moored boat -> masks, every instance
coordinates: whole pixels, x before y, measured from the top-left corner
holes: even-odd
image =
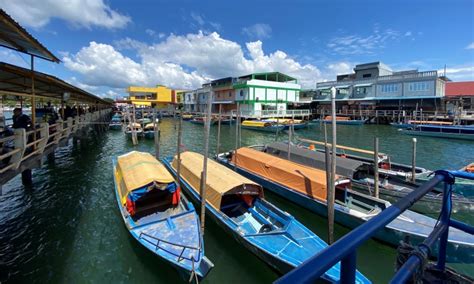
[[[129,123],[126,128],[125,132],[127,136],[132,137],[133,132],[135,132],[138,138],[143,136],[143,130],[142,126],[138,123]]]
[[[274,123],[278,123],[283,125],[286,127],[283,129],[288,130],[291,126],[295,130],[303,129],[308,127],[308,122],[303,120],[293,119],[281,119],[272,118],[268,119],[265,119],[261,121],[266,121]]]
[[[454,126],[430,125],[417,125],[412,128],[405,129],[401,130],[402,133],[410,135],[421,136],[425,136],[441,138],[453,139],[470,140],[474,140],[474,126],[462,126],[458,125]]]
[[[186,279],[202,279],[212,269],[213,265],[204,253],[204,244],[200,228],[198,216],[193,206],[180,192],[180,188],[166,168],[149,153],[133,151],[114,159],[113,164],[116,200],[125,225],[130,234],[142,245],[150,251],[177,269],[180,274]]]
[[[182,114],[182,120],[185,121],[191,120],[193,117],[193,115],[189,114]]]
[[[190,120],[189,121],[194,124],[203,125],[205,125],[206,119],[205,117],[196,117]],[[212,119],[211,118],[210,124],[213,125],[216,123],[216,120]]]
[[[155,125],[152,123],[150,123],[146,125],[145,126],[143,129],[143,133],[145,138],[149,139],[153,139],[155,136]]]
[[[390,125],[398,128],[403,129],[411,128],[417,125],[453,125],[453,123],[452,122],[436,121],[415,120],[409,120],[406,122],[396,122],[390,123]]]
[[[374,184],[373,171],[373,163],[360,159],[349,159],[345,156],[336,156],[336,173],[350,178],[352,182],[352,189],[367,195],[373,195]],[[396,202],[408,194],[417,189],[417,185],[409,182],[386,175],[380,168],[379,170],[379,197],[390,202]],[[290,145],[290,160],[294,162],[321,170],[325,171],[325,156],[324,152],[316,151],[300,146]],[[435,214],[441,211],[442,203],[442,191],[436,189],[428,193],[412,206],[411,210],[426,214]],[[459,219],[464,219],[469,216],[474,209],[474,200],[470,199],[458,194],[453,193],[452,198],[453,202],[452,207],[452,215]],[[258,147],[258,149],[267,153],[284,159],[288,159],[288,143],[275,142],[264,146]]]
[[[210,159],[208,163],[206,197],[206,213],[220,226],[237,240],[241,244],[259,257],[269,265],[281,273],[286,273],[326,247],[326,243],[287,213],[279,209],[264,199],[263,188],[259,185]],[[180,175],[183,188],[197,204],[201,201],[200,188],[202,167],[204,157],[200,154],[192,152],[183,152],[181,156]],[[324,280],[335,283],[339,281],[340,264],[337,264],[325,273]],[[176,176],[177,158],[164,159],[165,166]],[[357,283],[365,283],[369,282],[362,274],[357,273]]]
[[[354,120],[344,116],[336,116],[336,124],[345,125],[360,125],[365,124],[366,121],[364,120]],[[330,123],[333,121],[332,120],[331,116],[327,116],[323,119],[314,119],[313,118],[312,123]]]
[[[266,188],[283,197],[322,216],[327,216],[326,183],[325,172],[320,170],[302,165],[253,149],[244,147],[232,152],[219,154],[217,158],[219,162],[233,169],[254,181],[261,184]],[[354,228],[375,216],[383,210],[391,206],[390,202],[353,191],[349,189],[349,184],[338,176],[336,186],[335,221],[349,228]],[[374,236],[378,240],[396,246],[404,237],[409,237],[414,242],[421,242],[430,234],[436,224],[435,219],[407,210],[386,226]],[[447,250],[449,262],[474,263],[474,236],[450,227]],[[432,252],[435,257],[437,248]]]
[[[109,124],[109,129],[114,130],[121,130],[122,128],[122,126],[121,117],[119,117],[113,116]]]
[[[241,127],[242,129],[246,129],[265,132],[274,132],[272,133],[284,131],[285,127],[284,125],[278,124],[272,122],[268,122],[256,120],[246,120],[242,122]]]

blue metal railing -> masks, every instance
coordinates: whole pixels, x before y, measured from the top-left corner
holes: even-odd
[[[378,230],[383,228],[435,187],[437,185],[444,181],[445,185],[444,188],[443,203],[440,217],[434,229],[424,242],[418,245],[416,249],[417,253],[411,255],[404,264],[396,273],[392,279],[391,283],[403,283],[413,275],[418,269],[424,260],[423,255],[429,255],[431,247],[440,239],[438,256],[437,269],[445,270],[446,256],[446,249],[448,238],[448,231],[450,226],[470,234],[474,234],[474,227],[468,225],[458,221],[451,219],[451,191],[456,177],[474,180],[474,174],[461,171],[436,171],[434,177],[422,185],[416,190],[412,192],[365,223],[356,228],[333,244],[300,265],[279,279],[274,283],[313,283],[335,264],[341,261],[341,273],[340,277],[341,283],[355,283],[356,267],[356,250],[363,243],[372,237]]]

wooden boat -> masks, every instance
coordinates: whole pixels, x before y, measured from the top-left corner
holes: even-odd
[[[373,162],[353,159],[349,159],[345,156],[338,156],[336,159],[336,173],[350,178],[352,182],[352,189],[367,195],[373,195],[374,181],[373,174],[374,170]],[[407,181],[389,176],[379,169],[379,197],[390,202],[396,202],[408,194],[417,189],[418,184],[414,184]],[[301,146],[290,145],[290,160],[297,163],[321,170],[325,171],[325,156],[324,152],[316,151]],[[442,189],[435,189],[427,194],[411,207],[411,210],[422,213],[429,214],[440,212],[442,205]],[[453,202],[452,207],[452,215],[459,219],[463,219],[470,215],[474,208],[474,200],[470,199],[458,194],[453,193],[452,198]],[[264,146],[257,147],[259,150],[284,159],[288,159],[288,144],[281,142],[275,142]]]
[[[146,125],[145,126],[143,129],[143,133],[145,138],[149,139],[153,139],[155,136],[155,128],[153,123],[150,123]]]
[[[281,119],[272,118],[268,119],[265,119],[261,121],[266,121],[274,123],[278,123],[283,125],[286,127],[283,129],[287,130],[292,126],[294,130],[296,130],[303,129],[308,127],[308,122],[303,120],[293,119]]]
[[[453,125],[453,123],[452,122],[434,121],[414,120],[409,120],[408,122],[404,123],[403,122],[397,123],[390,123],[390,125],[401,129],[405,129],[414,127],[416,125]]]
[[[204,254],[204,243],[201,232],[199,218],[193,206],[180,192],[180,188],[166,168],[149,153],[133,151],[119,157],[113,161],[114,178],[116,199],[124,222],[131,235],[142,245],[150,251],[174,267],[187,280],[191,278],[196,279],[202,279],[214,266]]]
[[[193,117],[193,115],[189,114],[183,114],[182,116],[182,120],[185,121],[191,120]]]
[[[234,119],[231,117],[223,117],[225,116],[221,117],[221,125],[231,125],[235,123],[235,119]],[[216,117],[217,122],[215,123],[218,123],[218,117]]]
[[[406,129],[401,131],[402,133],[410,135],[435,137],[442,138],[455,139],[470,140],[474,140],[474,126],[455,126],[421,125],[417,125],[412,128]]]
[[[379,165],[379,174],[385,178],[386,176],[391,181],[397,181],[412,187],[416,187],[430,179],[434,171],[421,167],[415,167],[415,183],[411,182],[412,168],[410,165],[392,162],[389,156],[380,152],[378,161]],[[342,151],[337,152],[337,156],[345,159],[338,163],[347,163],[344,161],[351,160],[364,163],[367,168],[368,174],[373,173],[373,169],[374,165],[373,160],[373,153],[374,152],[345,146],[337,145],[337,149]],[[453,192],[469,198],[474,196],[474,190],[470,190],[474,184],[472,180],[458,178],[454,187]],[[309,144],[309,146],[298,145],[299,147],[310,148],[310,147],[319,152],[324,153],[324,148],[316,148],[315,145],[324,145],[324,142],[314,141],[300,138],[299,140],[305,143]],[[345,152],[345,150],[352,152],[357,152],[371,156],[370,158]],[[443,189],[443,185],[439,185],[438,190],[433,192],[441,193]],[[352,169],[350,174],[343,174],[349,177],[352,172]],[[355,164],[354,168],[361,166]],[[321,155],[318,159],[324,159]],[[321,170],[324,165],[320,165]]]
[[[345,125],[360,125],[365,124],[366,121],[364,120],[352,120],[348,117],[340,116],[336,116],[336,124]],[[327,116],[323,119],[313,119],[312,122],[315,123],[330,123],[333,121],[332,120],[331,116]]]
[[[272,132],[274,133],[283,131],[286,127],[283,125],[270,122],[261,121],[257,120],[246,120],[242,122],[241,127],[242,129],[246,129],[265,132]]]
[[[138,138],[143,136],[143,129],[141,125],[137,123],[131,123],[129,124],[128,124],[126,129],[125,132],[127,136],[132,137],[132,132],[133,134],[132,128],[136,133]]]
[[[116,117],[115,114],[113,118],[112,116],[111,122],[109,124],[109,129],[112,130],[121,130],[122,128],[122,126],[121,117]]]
[[[219,162],[231,168],[236,168],[238,172],[263,186],[267,189],[285,198],[322,216],[327,216],[326,183],[326,176],[324,171],[302,165],[250,148],[239,148],[236,152],[220,153],[217,158]],[[390,202],[350,190],[350,181],[337,175],[336,185],[335,221],[349,228],[354,228],[375,216],[387,207],[391,206]],[[380,241],[397,246],[400,240],[408,237],[415,242],[421,242],[430,234],[436,223],[435,219],[407,210],[381,230],[373,237]],[[474,236],[450,227],[447,251],[449,262],[457,262],[474,263]],[[437,256],[436,249],[432,255]]]
[[[292,216],[274,206],[263,198],[263,188],[259,185],[210,159],[208,163],[206,198],[206,213],[220,226],[237,240],[241,244],[259,257],[269,265],[281,273],[285,273],[291,270],[319,251],[327,247],[326,243],[300,223]],[[200,189],[201,176],[203,161],[203,155],[192,152],[185,152],[181,154],[182,162],[180,168],[182,187],[197,204],[201,202]],[[338,282],[340,268],[339,263],[327,271],[323,278],[328,282]],[[176,176],[177,158],[172,159],[168,158],[163,161],[166,167]],[[359,272],[357,278],[359,283],[366,283],[370,282]]]
[[[206,119],[207,118],[201,117],[196,117],[190,120],[189,121],[194,124],[203,125],[205,125]],[[211,118],[210,124],[213,125],[216,123],[216,120],[212,119]]]

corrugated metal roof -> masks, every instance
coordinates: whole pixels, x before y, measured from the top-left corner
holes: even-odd
[[[36,39],[30,34],[19,24],[14,20],[2,9],[0,9],[0,45],[5,47],[25,53],[48,60],[54,62],[60,62],[60,60],[45,47]]]
[[[55,99],[61,99],[63,94],[66,92],[70,94],[70,100],[81,102],[111,104],[92,94],[70,84],[54,76],[35,71],[34,73],[35,83],[35,95],[39,97],[43,97]],[[31,70],[2,62],[0,62],[0,92],[11,93],[21,95],[31,95]]]
[[[445,95],[449,97],[454,96],[474,96],[474,81],[467,81],[465,82],[447,82],[446,84],[445,91]]]

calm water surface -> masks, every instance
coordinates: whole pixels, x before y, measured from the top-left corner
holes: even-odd
[[[163,283],[172,283],[181,281],[176,272],[142,247],[130,237],[122,222],[114,196],[111,158],[131,150],[154,151],[153,141],[142,140],[135,148],[121,132],[109,132],[101,136],[95,136],[57,151],[54,159],[45,159],[43,168],[34,171],[33,187],[28,188],[22,187],[20,177],[15,178],[3,187],[3,193],[0,197],[0,282],[82,283],[87,282],[142,283],[146,282]],[[216,264],[204,283],[268,283],[279,277],[261,261],[244,249],[212,222],[206,222],[205,247],[207,256]],[[411,157],[411,137],[399,134],[397,130],[388,126],[365,125],[361,126],[338,126],[338,144],[347,145],[368,149],[372,148],[373,136],[380,137],[380,151],[391,155],[396,162],[410,163]],[[467,141],[451,141],[428,138],[418,138],[418,165],[432,169],[456,169],[474,161],[474,143]],[[369,241],[358,250],[358,269],[376,283],[386,283],[393,273],[396,254],[394,249],[374,241]],[[325,220],[266,191],[267,199],[293,215],[321,237],[327,239],[327,225]],[[202,126],[183,122],[185,149],[202,152],[204,143]],[[176,123],[171,119],[165,119],[161,124],[162,133],[161,154],[166,156],[174,154],[176,147]],[[250,131],[242,129],[242,145],[262,144],[275,141],[275,135]],[[222,150],[230,150],[235,146],[235,128],[222,125]],[[324,136],[324,129],[318,125],[297,132],[297,136],[322,140]],[[217,126],[211,129],[211,153],[215,152]],[[338,238],[348,232],[344,227],[335,226]],[[473,265],[460,265],[463,271],[474,271]],[[281,134],[280,140],[286,139],[285,134]]]

